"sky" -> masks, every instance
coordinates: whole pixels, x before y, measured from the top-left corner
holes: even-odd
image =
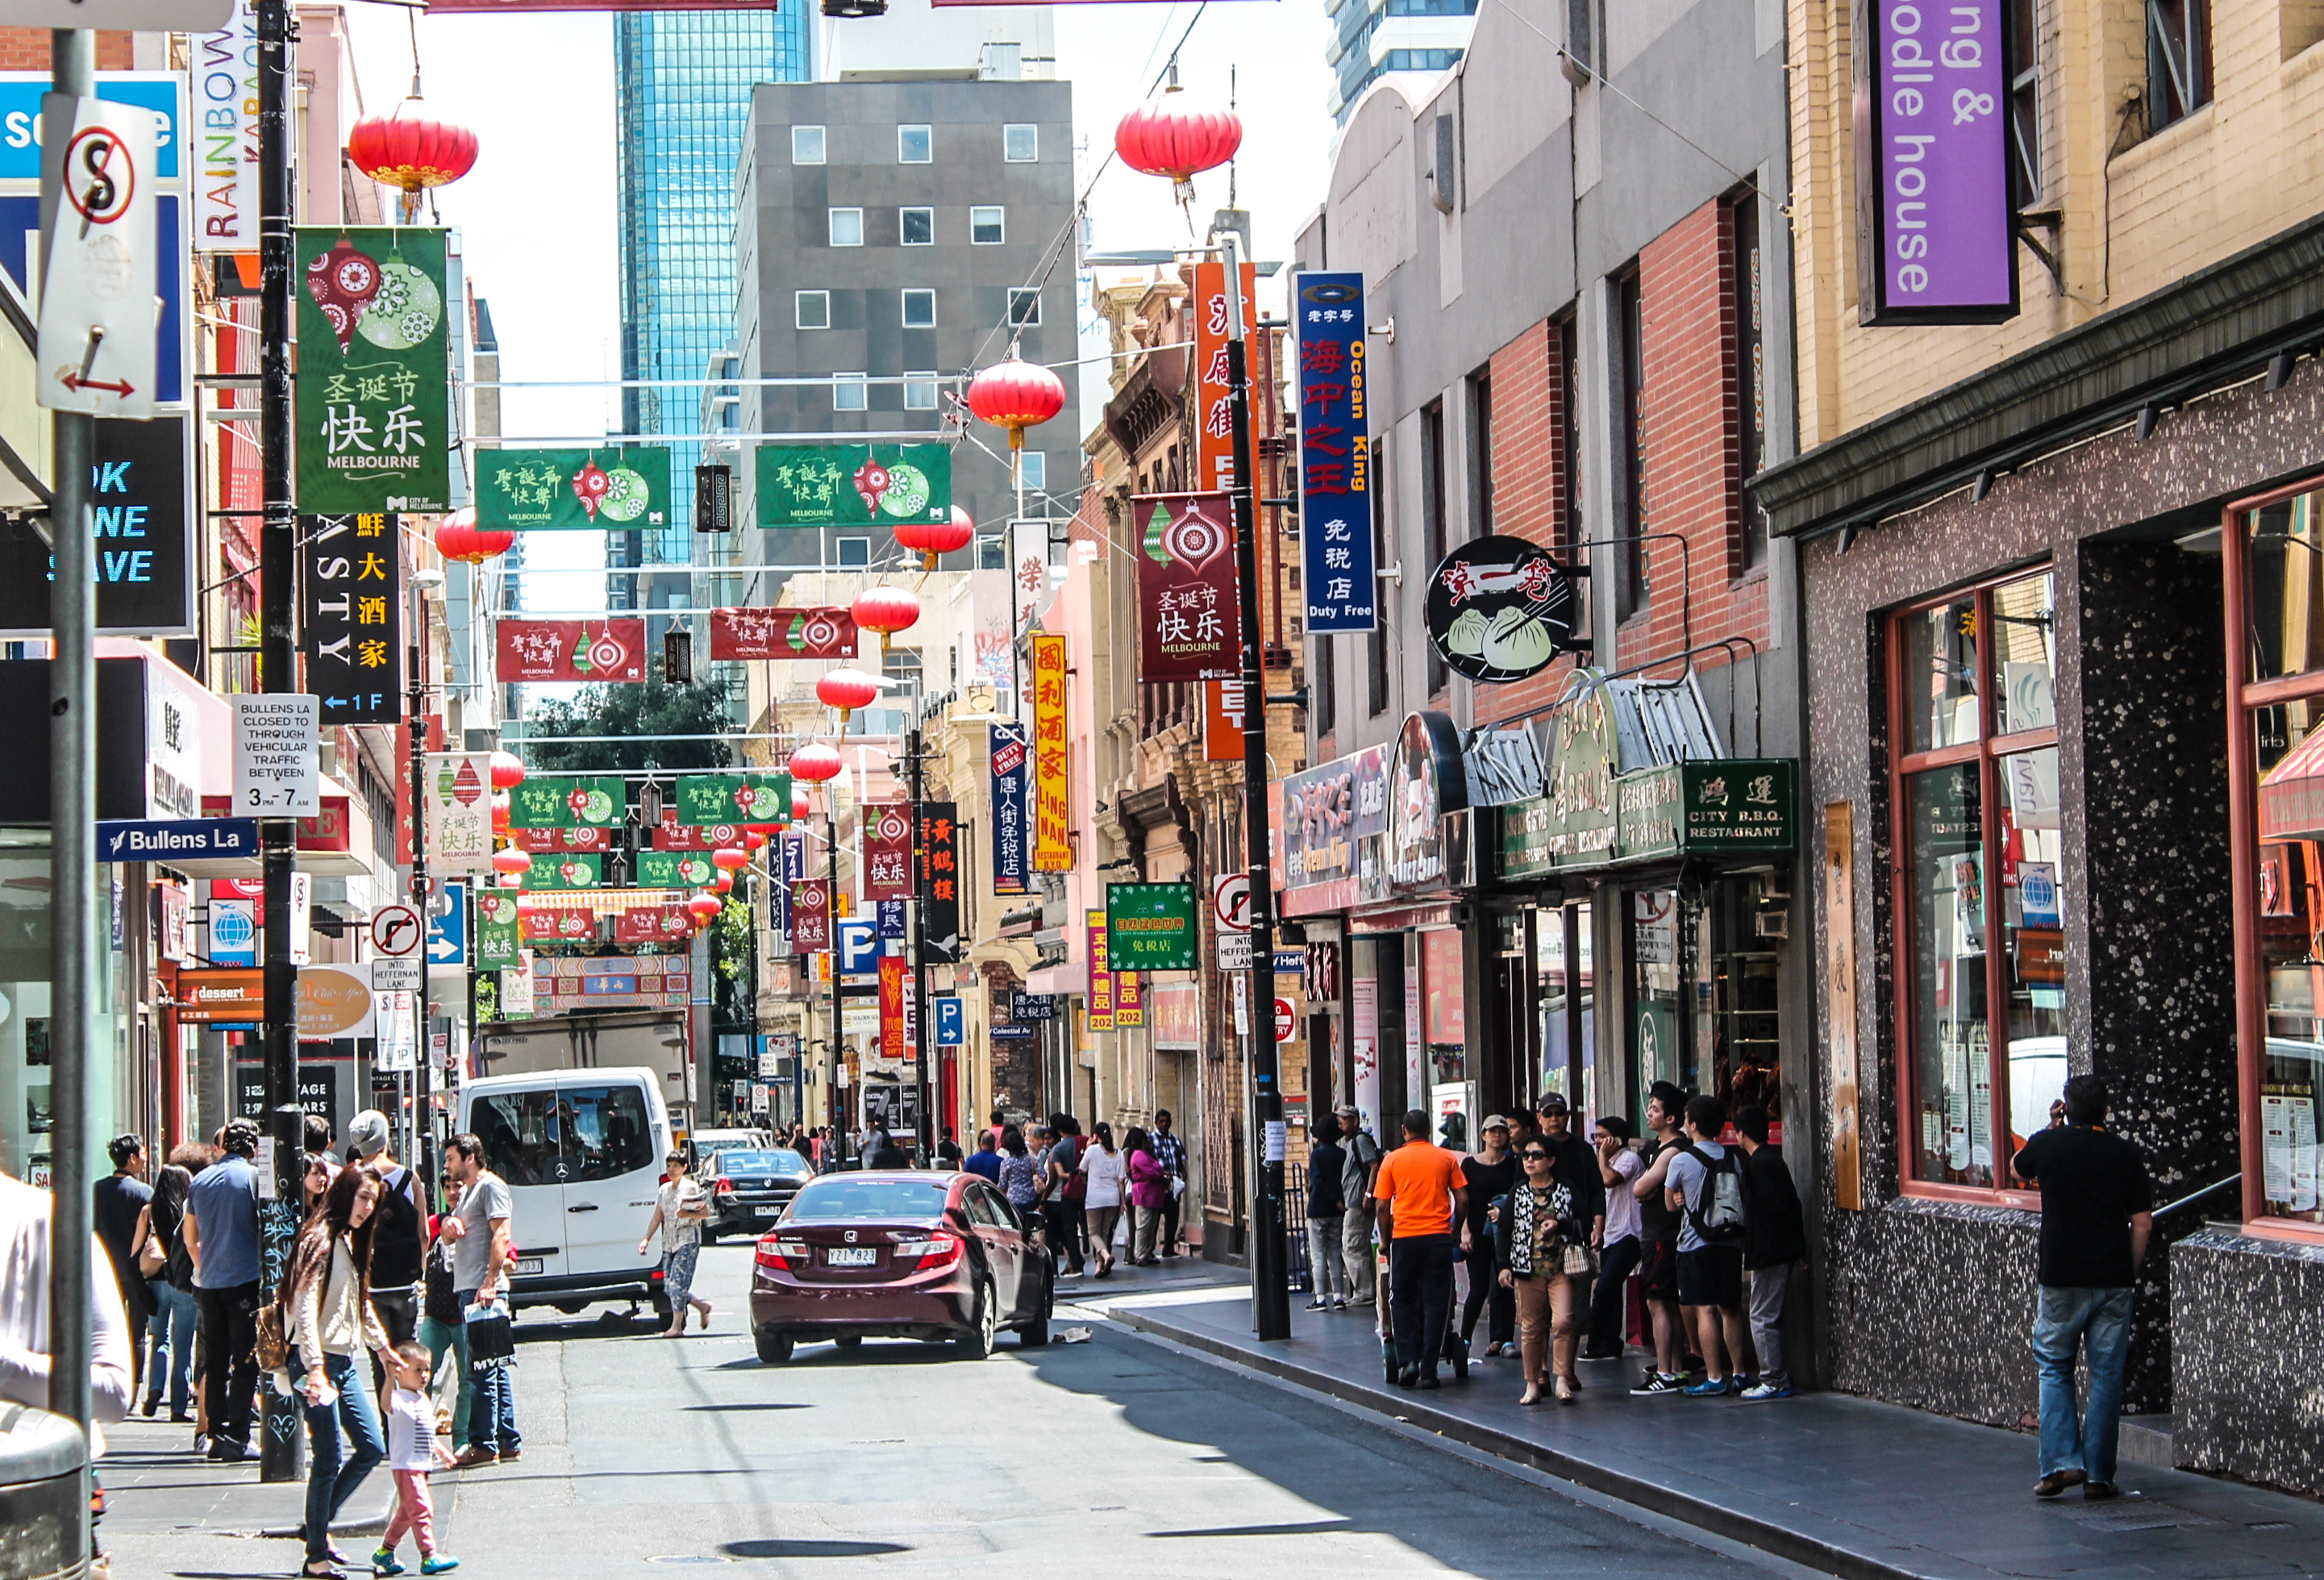
[[[510,17],[422,16],[416,30],[425,96],[432,111],[476,131],[482,152],[473,172],[435,195],[442,221],[461,229],[467,273],[492,311],[505,379],[591,382],[620,377],[613,19],[601,12]],[[1235,166],[1197,177],[1193,211],[1198,230],[1232,195],[1250,213],[1259,259],[1286,260],[1294,236],[1321,199],[1334,126],[1325,109],[1331,78],[1323,56],[1329,32],[1321,0],[1212,0],[1212,4],[1084,4],[1056,7],[1056,76],[1074,82],[1079,182],[1088,193],[1093,251],[1180,246],[1190,238],[1167,180],[1103,163],[1117,120],[1145,97],[1183,34],[1179,79],[1188,91],[1223,103],[1232,90],[1246,132]],[[411,65],[410,11],[361,4],[348,8],[367,113],[389,112],[408,89]],[[504,392],[503,424],[505,433],[567,436],[613,430],[620,411],[610,389]],[[602,587],[590,575],[549,575],[552,567],[601,567],[600,535],[553,534],[557,541],[528,543],[528,605],[547,610],[600,606]],[[1104,394],[1102,363],[1085,368],[1083,410],[1093,422]],[[1261,282],[1261,306],[1279,309],[1280,291]],[[1084,333],[1084,356],[1103,354],[1104,339]]]

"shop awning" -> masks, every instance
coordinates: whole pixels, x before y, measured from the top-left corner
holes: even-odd
[[[2324,838],[2324,729],[2316,729],[2264,776],[2259,793],[2259,829],[2262,842]]]

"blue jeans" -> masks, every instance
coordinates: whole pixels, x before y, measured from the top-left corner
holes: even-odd
[[[328,1559],[330,1523],[385,1454],[385,1444],[371,1392],[368,1366],[359,1367],[355,1357],[326,1353],[322,1365],[326,1377],[339,1397],[326,1407],[300,1403],[310,1437],[310,1476],[305,1507],[306,1553],[309,1563]],[[289,1371],[293,1379],[303,1380],[307,1369],[294,1348]],[[342,1427],[346,1436],[343,1460]]]
[[[2040,1473],[2044,1476],[2061,1470],[2082,1470],[2090,1482],[2115,1482],[2119,1418],[2133,1301],[2131,1288],[2043,1288],[2039,1289],[2039,1308],[2032,1343],[2040,1378]],[[2077,1404],[2075,1369],[2078,1344],[2086,1354],[2090,1390],[2086,1409]]]
[[[158,1305],[149,1323],[150,1346],[145,1371],[147,1398],[157,1400],[161,1397],[165,1353],[171,1415],[185,1416],[190,1409],[193,1350],[198,1307],[190,1291],[178,1291],[165,1277],[147,1280]]]
[[[514,1418],[512,1379],[505,1363],[491,1363],[480,1371],[469,1364],[466,1322],[462,1323],[457,1347],[464,1377],[473,1389],[473,1404],[470,1411],[468,1446],[496,1454],[521,1453],[521,1438]],[[464,1313],[475,1303],[475,1290],[458,1291],[456,1298]]]
[[[429,1348],[432,1371],[440,1378],[448,1352],[457,1371],[451,1440],[456,1448],[466,1446],[473,1391],[466,1362],[465,1324],[447,1324],[424,1316],[418,1326],[418,1341]]]

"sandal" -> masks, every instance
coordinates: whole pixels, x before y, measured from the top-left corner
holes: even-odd
[[[300,1572],[304,1580],[346,1580],[343,1571],[327,1559],[316,1559],[306,1562]]]
[[[1529,1384],[1517,1402],[1522,1406],[1534,1406],[1539,1402],[1540,1391],[1538,1384]]]
[[[1572,1406],[1577,1402],[1569,1379],[1560,1376],[1553,1380],[1555,1396],[1559,1404],[1564,1406]]]

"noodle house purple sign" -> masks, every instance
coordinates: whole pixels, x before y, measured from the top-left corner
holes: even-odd
[[[1860,300],[1859,319],[1865,325],[1978,324],[2005,321],[2019,312],[2014,233],[2015,206],[2007,147],[2009,61],[2004,0],[1858,0],[1856,121],[1860,279],[1871,282]]]

